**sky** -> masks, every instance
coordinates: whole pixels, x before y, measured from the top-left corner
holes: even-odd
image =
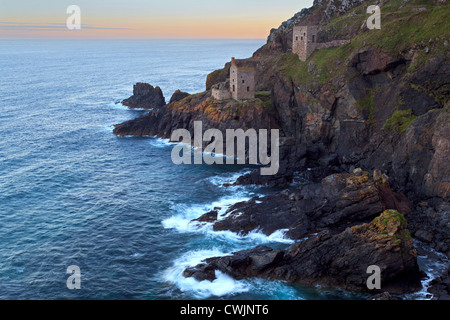
[[[0,0],[0,38],[144,38],[243,38],[254,39],[267,37],[271,28],[276,28],[284,21],[290,18],[303,8],[312,7],[313,0],[229,0],[223,1],[203,0],[56,0]],[[72,22],[76,22],[72,16],[73,11],[67,12],[67,8],[73,4],[80,8],[80,29],[69,30],[66,23],[68,19]]]

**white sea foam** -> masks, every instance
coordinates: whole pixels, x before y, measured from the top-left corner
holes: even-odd
[[[155,147],[158,148],[163,148],[174,145],[173,144],[173,142],[170,142],[170,139],[159,138],[155,136],[154,135],[150,141],[150,144]]]
[[[241,176],[247,174],[251,172],[251,170],[244,170],[246,171],[228,173],[211,177],[207,178],[206,180],[210,183],[217,186],[221,187],[225,184],[232,184]]]
[[[243,292],[247,292],[249,288],[245,283],[235,280],[229,276],[219,271],[215,271],[216,279],[212,282],[207,280],[199,281],[191,277],[186,279],[183,275],[183,272],[186,268],[195,266],[205,259],[212,257],[225,256],[226,254],[216,249],[211,250],[191,251],[175,260],[173,266],[167,269],[163,274],[163,278],[164,280],[173,284],[179,289],[184,292],[188,292],[198,299],[204,299],[213,296],[219,296],[230,295]]]
[[[238,234],[231,231],[213,231],[213,223],[191,221],[212,210],[218,210],[218,220],[226,218],[225,214],[229,207],[238,202],[249,200],[256,194],[244,187],[238,188],[232,188],[233,195],[221,198],[211,203],[194,205],[179,204],[172,207],[174,215],[162,221],[163,228],[173,229],[181,233],[201,233],[206,245],[210,248],[212,243],[215,248],[210,250],[198,250],[190,251],[174,261],[173,266],[167,269],[162,276],[164,280],[173,284],[180,290],[198,299],[238,294],[244,292],[258,292],[263,296],[271,296],[282,299],[294,299],[297,295],[296,290],[280,282],[274,282],[256,279],[238,281],[219,271],[215,271],[216,279],[212,281],[198,281],[191,277],[186,279],[182,274],[185,269],[196,265],[206,258],[224,256],[233,252],[250,248],[259,245],[273,243],[290,244],[295,242],[285,236],[286,230],[279,230],[269,235],[265,235],[259,230],[255,230],[245,235]],[[243,172],[227,173],[207,179],[214,185],[221,185],[234,182]]]
[[[125,110],[129,110],[129,108],[121,103],[122,102],[113,102],[111,103],[110,103],[106,106],[116,109]]]
[[[248,234],[247,237],[253,240],[258,241],[261,243],[272,243],[276,242],[280,243],[291,244],[295,242],[295,241],[286,237],[286,233],[289,229],[279,229],[281,230],[276,230],[276,231],[269,235],[264,234],[258,230],[253,231]]]
[[[100,130],[110,132],[108,133],[112,133],[114,129],[114,126],[112,125],[105,125],[107,126],[102,126],[101,125]]]
[[[129,108],[129,107],[124,105],[120,102],[112,102],[107,105],[107,106],[112,108],[121,110],[142,111],[150,111],[154,109],[152,108],[149,109],[145,108]]]
[[[200,231],[205,230],[205,225],[190,221],[199,217],[203,214],[216,208],[220,208],[218,211],[218,219],[222,218],[228,207],[238,202],[247,201],[251,198],[244,196],[240,197],[225,197],[209,204],[201,205],[196,205],[188,206],[183,204],[175,206],[174,209],[177,213],[173,216],[167,219],[163,220],[162,224],[165,228],[170,229],[175,229],[181,232],[196,232]]]
[[[269,297],[272,299],[280,299],[284,300],[299,299],[297,290],[281,281],[271,281],[260,279],[254,279],[236,280],[225,274],[217,270],[215,272],[216,279],[212,282],[207,280],[199,281],[191,277],[186,279],[183,275],[183,271],[187,268],[196,266],[206,258],[226,256],[227,254],[220,250],[216,249],[210,250],[201,250],[188,252],[179,258],[175,260],[172,266],[163,272],[162,277],[164,280],[174,285],[180,290],[191,295],[196,299],[205,299],[214,296],[219,297],[227,295],[234,295],[246,292],[254,292],[264,297]]]
[[[210,236],[228,242],[232,241],[238,244],[240,243],[244,245],[247,244],[251,244],[252,246],[272,243],[276,243],[291,244],[295,242],[294,240],[287,238],[285,234],[287,230],[278,230],[269,235],[263,233],[257,229],[252,231],[245,235],[235,233],[231,231],[213,231],[211,224],[207,224],[203,226],[203,229],[198,230],[205,232]]]
[[[254,230],[245,235],[238,234],[231,231],[214,231],[211,223],[192,221],[207,212],[219,207],[218,214],[218,221],[225,218],[224,214],[231,204],[242,201],[248,201],[249,197],[243,197],[241,198],[224,198],[209,205],[198,205],[187,207],[189,206],[180,205],[176,207],[177,214],[167,219],[163,220],[162,225],[167,229],[174,229],[180,232],[202,233],[208,237],[227,242],[231,241],[238,243],[249,242],[253,244],[278,243],[292,244],[294,241],[286,237],[285,234],[287,230],[278,230],[268,236],[259,230]]]
[[[129,108],[129,107],[124,105],[120,102],[116,102],[108,104],[108,106],[116,109],[134,111],[150,111],[154,109],[152,108]]]
[[[422,289],[419,291],[405,296],[406,299],[419,300],[426,300],[434,298],[428,291],[432,281],[443,274],[450,264],[450,261],[447,256],[430,248],[425,249],[430,253],[427,255],[418,256],[418,262],[422,270],[427,274],[426,278],[422,280]],[[415,242],[416,246],[419,245],[417,240]]]

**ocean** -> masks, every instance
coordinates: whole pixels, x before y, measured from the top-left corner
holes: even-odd
[[[146,110],[130,110],[117,102],[130,96],[135,82],[146,82],[162,88],[167,102],[176,89],[191,93],[204,92],[207,73],[223,67],[231,57],[247,58],[263,44],[265,40],[0,40],[0,299],[131,299],[154,300],[183,299],[283,299],[360,299],[366,296],[338,290],[305,287],[257,279],[237,281],[220,272],[215,282],[199,281],[181,276],[185,267],[195,265],[205,258],[262,245],[285,247],[293,243],[280,232],[267,236],[256,231],[244,237],[230,232],[214,232],[210,226],[193,224],[189,221],[218,206],[223,213],[229,205],[271,191],[262,187],[222,187],[223,183],[232,181],[250,168],[245,166],[207,165],[177,166],[172,163],[170,156],[173,145],[164,140],[151,137],[117,137],[112,133],[113,125],[146,114]],[[81,272],[81,290],[67,289],[67,266],[78,265]]]

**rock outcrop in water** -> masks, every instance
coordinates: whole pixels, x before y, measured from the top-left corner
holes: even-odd
[[[207,76],[206,91],[166,105],[139,118],[115,126],[114,133],[118,135],[155,135],[168,138],[173,130],[183,128],[193,131],[193,121],[202,120],[205,129],[280,129],[280,171],[276,177],[264,177],[255,172],[239,178],[236,184],[265,184],[271,186],[288,186],[296,176],[305,177],[311,184],[233,205],[225,219],[213,220],[215,229],[246,233],[259,226],[266,234],[286,228],[290,237],[297,239],[319,232],[317,236],[295,244],[289,249],[279,251],[267,248],[258,248],[226,258],[215,258],[199,269],[187,270],[185,275],[211,280],[215,269],[227,272],[237,278],[256,276],[335,286],[359,290],[363,276],[352,274],[348,262],[352,261],[356,270],[362,271],[357,259],[378,263],[385,261],[386,279],[396,291],[407,291],[415,287],[417,280],[414,254],[410,241],[377,234],[376,217],[391,208],[405,215],[413,237],[448,255],[450,251],[449,199],[450,195],[450,72],[448,43],[450,39],[447,23],[449,4],[445,1],[382,1],[383,25],[382,30],[368,30],[365,26],[367,5],[374,4],[363,0],[316,0],[311,8],[303,10],[271,32],[265,45],[254,53],[252,59],[258,62],[256,73],[257,91],[269,93],[248,101],[213,101],[209,89],[229,76],[229,64]],[[318,41],[350,40],[347,44],[336,48],[316,50],[304,63],[291,53],[293,26],[298,23],[319,25]],[[379,170],[372,178],[365,174],[350,174],[356,167],[369,171]],[[445,288],[449,275],[445,275],[434,287]],[[404,234],[407,226],[402,222],[394,235]],[[332,253],[332,260],[322,253],[328,250]],[[331,273],[325,273],[324,266],[331,267]],[[411,285],[403,285],[409,277]],[[418,5],[425,9],[415,10]]]
[[[236,252],[228,256],[206,259],[204,263],[185,270],[184,277],[194,277],[200,281],[205,280],[214,281],[216,269],[238,279],[253,277],[282,280],[310,285],[319,284],[328,287],[335,287],[357,291],[367,291],[368,267],[373,266],[379,266],[381,270],[381,288],[392,293],[403,293],[417,291],[421,285],[420,280],[422,276],[417,264],[417,253],[414,248],[411,237],[406,227],[406,220],[401,214],[394,210],[386,210],[371,222],[347,228],[338,234],[334,234],[330,231],[324,231],[303,241],[299,241],[284,250],[261,246],[253,249]]]
[[[187,277],[193,277],[201,281],[215,279],[215,270],[219,270],[237,279],[256,277],[343,288],[350,290],[367,291],[367,267],[375,265],[382,269],[383,289],[395,293],[403,293],[417,290],[420,286],[421,273],[417,265],[417,253],[414,248],[405,217],[409,217],[411,210],[409,201],[404,195],[393,192],[390,188],[387,176],[376,170],[371,178],[369,173],[357,168],[353,174],[334,174],[325,178],[319,183],[290,188],[278,193],[235,204],[225,213],[225,217],[218,221],[210,220],[216,230],[229,230],[242,234],[257,230],[269,235],[278,230],[284,230],[289,239],[300,240],[284,250],[261,247],[237,252],[229,256],[207,259],[200,265],[188,269],[183,273]],[[207,221],[202,219],[195,221]]]
[[[404,195],[395,193],[390,189],[389,185],[375,170],[375,180],[370,177],[368,172],[363,172],[359,169],[353,174],[344,173],[331,175],[325,178],[319,183],[290,188],[283,191],[259,198],[254,198],[246,202],[237,203],[231,206],[226,213],[226,217],[214,224],[214,231],[229,230],[243,235],[255,230],[259,230],[268,236],[278,230],[285,230],[288,238],[297,240],[318,232],[331,229],[335,232],[341,231],[350,226],[369,221],[382,213],[385,209],[396,209],[407,216],[411,211],[409,201]]]
[[[272,102],[269,96],[258,96],[254,99],[242,101],[230,100],[217,101],[211,97],[211,93],[209,91],[188,96],[179,101],[173,102],[161,108],[154,110],[136,119],[132,120],[116,125],[114,131],[115,135],[133,135],[142,136],[146,135],[170,138],[172,132],[177,128],[184,128],[189,130],[193,135],[193,129],[194,121],[202,121],[203,128],[215,128],[221,130],[225,136],[225,129],[236,128],[241,128],[244,130],[251,128],[257,130],[261,128],[270,128],[271,125],[276,126],[276,122],[272,110]]]
[[[122,104],[130,108],[149,109],[158,108],[163,106],[166,104],[164,96],[162,91],[160,87],[156,87],[156,88],[149,84],[145,83],[135,83],[133,90],[133,95],[130,97],[122,101]]]

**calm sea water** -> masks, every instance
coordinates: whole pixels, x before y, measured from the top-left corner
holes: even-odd
[[[248,57],[263,44],[264,40],[101,40],[1,40],[0,48],[0,299],[312,299],[358,298],[344,292],[296,287],[284,283],[259,280],[236,281],[222,274],[212,283],[183,278],[181,274],[185,267],[194,265],[205,258],[265,244],[283,247],[290,243],[280,232],[268,237],[255,232],[243,238],[229,232],[213,232],[210,227],[194,225],[188,222],[215,207],[226,209],[227,205],[269,191],[254,187],[223,188],[221,183],[235,179],[246,168],[237,166],[175,166],[170,160],[171,145],[163,140],[152,138],[118,138],[112,134],[112,125],[142,115],[147,111],[129,110],[114,102],[131,96],[133,84],[141,81],[161,86],[167,100],[176,89],[194,93],[203,91],[207,73],[224,66],[231,56],[242,58]],[[69,290],[66,286],[66,267],[77,264],[81,270],[81,290]]]

